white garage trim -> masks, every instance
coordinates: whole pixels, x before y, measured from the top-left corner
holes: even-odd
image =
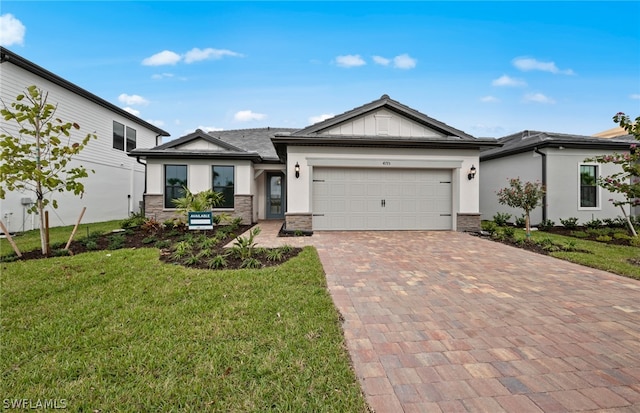
[[[378,168],[382,167],[391,168],[415,168],[452,169],[461,168],[463,160],[436,160],[414,159],[380,158],[323,158],[307,157],[307,164],[311,166],[336,167],[365,167]]]
[[[453,205],[453,169],[401,168],[358,168],[353,167],[313,167],[312,191],[312,220],[313,230],[450,230],[454,228]]]

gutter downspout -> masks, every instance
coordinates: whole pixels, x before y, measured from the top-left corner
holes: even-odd
[[[542,180],[542,184],[545,189],[545,193],[542,200],[543,204],[542,205],[542,217],[543,221],[547,221],[547,191],[546,193],[547,185],[547,155],[539,150],[537,146],[534,149],[534,153],[539,154],[542,159],[542,168],[541,172]]]
[[[143,197],[142,212],[146,217],[146,211],[145,213],[146,208],[145,197],[147,190],[147,163],[141,161],[139,156],[136,156],[136,162],[144,166],[144,184]]]

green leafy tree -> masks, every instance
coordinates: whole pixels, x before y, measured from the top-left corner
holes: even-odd
[[[628,227],[635,237],[637,234],[624,208],[625,205],[636,206],[640,205],[640,152],[637,147],[637,144],[631,144],[629,153],[596,156],[595,158],[586,159],[587,162],[596,162],[602,164],[612,164],[620,166],[620,171],[605,177],[599,177],[597,181],[598,185],[612,193],[616,193],[622,195],[623,199],[620,200],[610,199],[613,204],[620,207],[627,222]],[[613,116],[613,121],[626,131],[628,134],[633,135],[636,141],[640,141],[640,116],[633,121],[625,114],[620,112]]]
[[[25,93],[21,94],[8,107],[3,100],[0,113],[5,121],[17,123],[17,133],[12,133],[3,128],[0,138],[0,199],[4,199],[7,191],[31,192],[35,194],[36,203],[29,208],[27,212],[39,214],[42,253],[46,255],[48,248],[46,241],[46,231],[44,219],[44,209],[50,205],[54,208],[58,207],[57,201],[52,195],[56,193],[70,192],[81,197],[84,193],[84,186],[80,179],[88,177],[88,171],[82,166],[71,162],[74,156],[81,152],[92,138],[96,138],[95,134],[87,134],[83,139],[73,139],[70,132],[81,129],[77,123],[65,122],[56,117],[57,105],[48,102],[48,93],[33,85],[26,88]]]
[[[500,189],[497,194],[499,203],[504,205],[505,204],[511,207],[524,210],[525,219],[526,235],[530,237],[530,212],[541,205],[545,192],[545,189],[540,182],[523,182],[518,178],[511,178],[509,181],[509,187]]]
[[[180,209],[183,214],[187,217],[189,212],[209,211],[214,208],[222,205],[224,201],[223,195],[210,189],[197,193],[192,193],[188,188],[183,186],[184,197],[173,199],[173,203],[176,208]]]

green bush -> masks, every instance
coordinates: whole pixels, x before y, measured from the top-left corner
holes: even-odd
[[[601,235],[597,237],[596,236],[596,240],[600,242],[610,242],[612,239],[612,237],[607,235]]]
[[[574,217],[569,217],[571,218],[563,219],[561,217],[560,221],[563,226],[568,229],[576,229],[578,225],[578,218]]]
[[[590,235],[583,231],[572,231],[570,235],[577,238],[586,238]]]
[[[594,219],[587,221],[585,224],[586,227],[591,229],[595,229],[599,228],[603,226],[603,221],[599,219],[595,219],[594,217]]]
[[[508,226],[506,227],[502,227],[501,230],[504,236],[508,238],[513,238],[515,234],[516,229],[513,227]]]
[[[482,221],[481,224],[481,228],[482,230],[487,232],[491,235],[493,235],[496,231],[498,227],[496,223],[492,221]]]
[[[516,218],[515,222],[515,226],[519,228],[524,228],[526,225],[526,218],[525,216],[521,216],[521,217]]]
[[[131,216],[121,222],[121,228],[124,229],[130,229],[139,227],[143,225],[146,221],[147,220],[145,216],[141,213],[132,213]]]
[[[110,250],[114,250],[123,248],[125,244],[126,240],[126,236],[123,234],[114,234],[109,237],[109,241],[108,248]]]
[[[631,246],[640,247],[640,236],[635,236],[630,239],[629,242]]]
[[[555,222],[551,220],[547,219],[545,219],[540,222],[537,227],[538,227],[539,230],[547,230],[554,227],[555,226]]]
[[[616,232],[613,234],[613,238],[623,240],[631,240],[633,237],[625,233],[621,232]]]
[[[512,215],[508,213],[499,213],[501,212],[497,213],[493,216],[493,221],[496,225],[500,226],[504,226],[508,225],[508,221],[511,219]]]

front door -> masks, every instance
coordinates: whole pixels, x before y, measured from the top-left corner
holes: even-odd
[[[284,197],[285,191],[284,184],[285,182],[283,174],[278,172],[268,172],[266,178],[267,178],[266,215],[266,219],[284,219],[285,198]]]

